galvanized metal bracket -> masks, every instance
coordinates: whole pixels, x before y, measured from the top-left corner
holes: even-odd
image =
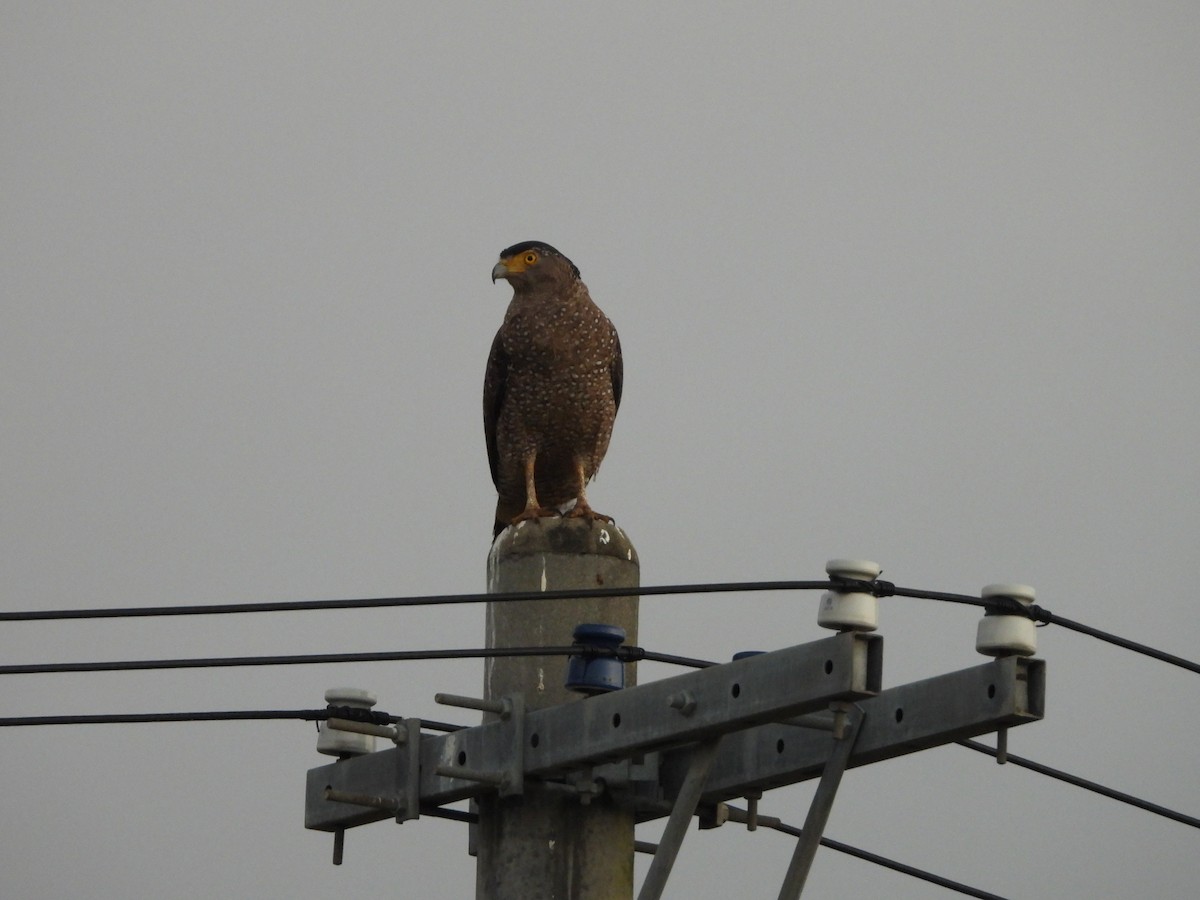
[[[420,803],[419,789],[420,731],[420,719],[401,719],[392,727],[331,717],[329,727],[391,739],[397,747],[393,795],[356,793],[337,790],[327,785],[322,795],[323,801],[363,807],[373,810],[395,811],[398,824],[419,817]],[[333,865],[342,865],[344,850],[345,827],[336,829],[333,856]]]
[[[862,708],[853,704],[837,704],[834,709],[835,717],[834,744],[813,797],[800,837],[778,896],[779,900],[797,900],[801,894],[830,814],[836,793],[865,718]]]
[[[590,778],[603,787],[604,791],[617,803],[635,808],[659,801],[661,797],[659,778],[659,762],[662,755],[658,752],[650,752],[633,757],[590,767]]]
[[[421,722],[420,718],[406,718],[397,723],[396,781],[398,798],[401,805],[397,808],[396,819],[398,825],[420,817],[420,782]]]
[[[524,793],[525,770],[525,703],[523,694],[515,693],[496,700],[486,700],[439,693],[434,698],[440,704],[481,710],[497,715],[504,727],[492,737],[498,744],[489,757],[505,761],[504,767],[482,769],[465,766],[465,753],[460,752],[458,761],[435,766],[436,774],[443,777],[473,781],[493,788],[503,797],[520,795]],[[417,767],[418,774],[420,761],[418,756]]]
[[[653,860],[638,895],[638,900],[659,900],[698,804],[721,739],[719,736],[694,746],[690,753],[690,762],[687,776],[674,804],[661,838],[654,853]]]

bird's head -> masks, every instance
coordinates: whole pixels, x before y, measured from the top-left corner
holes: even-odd
[[[505,279],[517,290],[545,284],[565,283],[579,278],[579,270],[570,260],[549,244],[538,241],[527,241],[512,246],[501,251],[499,260],[492,270],[492,280]]]

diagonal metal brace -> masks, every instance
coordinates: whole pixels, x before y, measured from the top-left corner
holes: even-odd
[[[715,757],[720,740],[720,736],[698,744],[692,751],[687,775],[677,796],[661,839],[654,853],[654,857],[638,895],[638,900],[659,900],[691,820],[694,815]]]
[[[833,801],[865,717],[863,710],[855,704],[834,704],[835,718],[841,727],[834,732],[835,743],[813,797],[800,837],[778,896],[779,900],[796,900],[800,897],[832,808]]]
[[[396,811],[396,822],[400,824],[418,818],[420,814],[420,782],[421,720],[416,717],[403,719],[396,724],[397,734],[395,741],[397,746],[395,775],[398,797],[401,801]]]

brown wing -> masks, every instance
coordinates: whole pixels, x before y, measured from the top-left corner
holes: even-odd
[[[502,345],[501,333],[499,330],[493,340],[486,367],[483,396],[483,412],[485,436],[490,469],[493,482],[498,488],[498,474],[499,456],[496,435],[498,422],[506,391],[508,360]]]
[[[623,386],[623,360],[619,337],[614,327],[613,329],[614,349],[614,358],[610,368],[614,401],[614,415],[619,408]]]

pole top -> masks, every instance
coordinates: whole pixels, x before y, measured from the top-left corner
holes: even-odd
[[[494,541],[490,553],[492,560],[497,558],[539,554],[592,555],[613,557],[639,565],[638,555],[633,545],[622,529],[614,524],[580,518],[546,517],[528,520],[506,528]]]

